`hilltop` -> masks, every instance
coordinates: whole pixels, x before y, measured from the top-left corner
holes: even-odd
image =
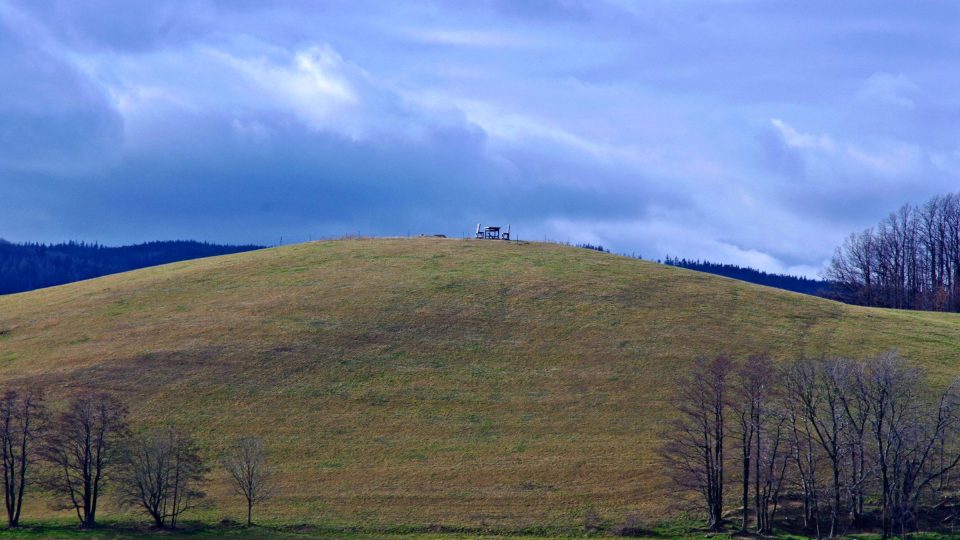
[[[360,239],[310,243],[166,265],[0,298],[0,380],[44,384],[54,399],[78,388],[106,388],[124,396],[141,425],[169,419],[192,430],[212,457],[237,434],[260,434],[273,446],[282,471],[282,489],[263,513],[280,523],[521,527],[577,525],[588,506],[612,521],[634,512],[651,522],[668,515],[664,480],[653,458],[673,379],[698,354],[767,352],[779,358],[832,354],[863,356],[894,347],[941,378],[960,373],[960,315],[857,307],[640,260],[552,244],[439,239]],[[209,489],[214,506],[203,518],[237,517],[239,508],[219,473]],[[27,518],[51,512],[34,502]]]

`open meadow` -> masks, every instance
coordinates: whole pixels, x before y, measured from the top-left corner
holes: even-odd
[[[257,435],[268,441],[281,474],[276,498],[258,510],[262,521],[277,527],[362,527],[366,530],[442,527],[551,534],[578,530],[588,508],[612,526],[632,514],[649,527],[677,517],[673,495],[656,457],[674,380],[698,355],[768,353],[778,359],[839,354],[862,357],[893,348],[928,369],[940,383],[960,374],[960,315],[861,308],[628,258],[555,244],[443,239],[352,239],[301,244],[162,266],[0,298],[0,381],[42,385],[54,405],[72,392],[94,389],[111,390],[129,403],[133,423],[140,427],[172,422],[193,434],[211,463],[237,435]],[[230,492],[224,473],[214,466],[207,505],[184,518],[212,524],[242,517],[242,502]],[[70,519],[70,514],[52,511],[43,499],[28,497],[24,520]],[[101,513],[107,519],[138,519],[109,505]]]

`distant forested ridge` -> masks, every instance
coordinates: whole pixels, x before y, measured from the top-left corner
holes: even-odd
[[[922,205],[905,205],[872,228],[851,236],[837,249],[826,276],[837,284],[844,301],[864,305],[893,308],[960,312],[960,193],[934,197]]]
[[[254,250],[262,247],[253,245],[239,246],[221,245],[192,241],[160,241],[120,247],[111,247],[80,242],[73,242],[49,245],[36,243],[16,244],[0,239],[0,294],[16,293],[88,279],[119,272],[185,260]]]
[[[666,256],[665,260],[656,262],[668,265],[712,274],[789,291],[828,298],[837,299],[838,295],[833,284],[829,281],[813,279],[790,275],[769,273],[748,267]],[[584,243],[575,245],[576,247],[598,251],[604,253],[612,253],[602,245]],[[635,255],[623,255],[629,257],[642,259],[642,257]]]
[[[752,268],[729,264],[723,264],[704,261],[668,257],[662,263],[669,265],[713,274],[762,285],[815,296],[832,297],[831,283],[827,281],[789,275],[769,273]]]

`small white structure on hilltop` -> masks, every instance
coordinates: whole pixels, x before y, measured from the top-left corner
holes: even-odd
[[[505,232],[501,233],[501,226],[490,226],[484,227],[479,223],[477,224],[476,237],[478,239],[493,239],[510,240],[510,225],[508,225]]]

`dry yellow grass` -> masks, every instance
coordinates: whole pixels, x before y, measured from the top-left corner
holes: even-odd
[[[262,514],[277,521],[376,525],[421,524],[509,527],[576,524],[588,505],[610,519],[635,511],[653,522],[664,515],[667,488],[653,458],[672,378],[698,354],[768,352],[780,358],[835,353],[862,356],[895,347],[941,376],[960,374],[960,316],[859,308],[660,265],[558,245],[431,239],[380,239],[319,242],[157,267],[0,299],[0,380],[44,383],[54,397],[84,388],[106,388],[126,397],[140,426],[168,419],[193,431],[211,457],[238,434],[260,434],[273,446],[282,470],[282,490]],[[208,519],[240,514],[219,473],[210,489],[215,508]],[[46,512],[34,503],[32,516]]]

